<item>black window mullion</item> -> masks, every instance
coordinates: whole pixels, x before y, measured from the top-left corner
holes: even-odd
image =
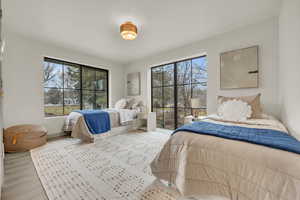
[[[191,70],[190,75],[190,95],[191,99],[193,96],[192,81],[192,76],[193,78],[192,74],[193,75],[192,71],[193,69],[192,62],[192,58],[190,61],[191,68],[190,72]],[[190,112],[191,116],[193,112],[193,109],[190,110],[191,114]]]
[[[165,95],[164,88],[167,87],[173,87],[174,89],[174,107],[169,107],[174,110],[174,128],[178,128],[178,119],[179,109],[183,109],[185,115],[194,113],[193,112],[194,108],[183,106],[185,107],[178,107],[178,88],[180,87],[184,87],[188,86],[190,87],[188,91],[186,91],[190,93],[190,98],[194,97],[193,96],[193,86],[199,84],[203,85],[203,86],[207,84],[207,82],[204,82],[194,83],[192,77],[193,79],[193,59],[201,58],[206,56],[199,56],[201,57],[197,57],[178,61],[158,66],[155,66],[151,68],[151,111],[154,111],[154,108],[161,109],[163,113],[162,112],[163,122],[163,127],[165,127],[165,120],[164,116],[165,114],[164,112],[167,108],[165,104]],[[154,69],[162,68],[162,70],[165,66],[173,64],[174,84],[172,85],[165,85],[164,82],[164,70],[163,70],[162,85],[160,86],[155,86],[153,85],[153,81]],[[189,83],[184,83],[178,84],[178,63],[185,61],[189,63],[190,65],[190,70],[189,79],[190,79]],[[160,88],[162,91],[162,107],[154,107],[153,100],[153,94],[154,88]],[[204,108],[196,108],[199,109],[206,109],[206,107]]]
[[[83,98],[82,85],[83,85],[82,82],[83,78],[82,80],[82,73],[83,75],[82,71],[82,67],[80,64],[80,110],[84,109],[83,108]]]
[[[168,87],[174,87],[174,85],[166,85],[162,86],[155,86],[151,88],[158,88],[165,87],[163,88]],[[189,84],[184,84],[187,85]]]
[[[52,89],[62,89],[64,88],[54,87],[45,87],[43,88]]]
[[[108,74],[108,70],[100,69],[83,65],[59,60],[45,57],[44,62],[60,64],[62,68],[62,84],[63,84],[61,88],[49,87],[44,87],[45,90],[47,88],[52,89],[56,89],[62,91],[62,112],[64,116],[66,111],[65,99],[66,95],[65,93],[68,91],[79,91],[80,99],[80,109],[83,109],[83,68],[86,68],[91,70],[94,71],[94,87],[92,91],[94,96],[93,105],[94,109],[96,106],[96,94],[98,90],[96,88],[96,73],[97,71],[104,72],[105,74],[106,81],[106,86],[102,92],[104,92],[106,96],[106,107],[108,107],[109,101],[109,89]],[[75,67],[79,68],[79,78],[80,88],[68,88],[65,84],[65,69],[66,65]]]
[[[177,84],[177,63],[174,63],[174,108],[175,106],[174,113],[174,126],[175,126],[174,128],[176,129],[178,125],[178,121],[177,117],[178,113],[177,104],[178,97]]]
[[[65,82],[64,78],[64,74],[65,76],[64,71],[64,64],[62,64],[62,72],[63,86],[63,103],[62,101],[63,105],[63,115],[65,115],[65,98],[64,100],[65,94],[64,95],[65,92],[65,88],[64,90],[65,87],[64,80]]]
[[[153,112],[153,71],[151,68],[151,112]]]
[[[109,105],[109,87],[108,89],[109,81],[109,73],[110,72],[106,71],[106,98],[107,96],[106,104],[107,104],[106,106],[108,109]]]
[[[164,67],[161,67],[162,71],[161,76],[162,74],[162,83],[161,84],[162,88],[161,86],[162,94],[162,110],[163,120],[162,118],[163,122],[163,128],[165,128],[165,117],[164,116],[165,112],[164,114],[165,107],[164,109],[165,104],[164,99],[164,86],[163,88],[164,84]]]
[[[92,70],[94,71],[94,83],[93,81],[94,88],[94,92],[93,90],[94,94],[94,98],[93,109],[96,109],[96,70]]]

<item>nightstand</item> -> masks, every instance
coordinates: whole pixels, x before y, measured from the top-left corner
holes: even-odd
[[[149,131],[155,131],[156,129],[156,113],[154,112],[151,112],[147,113],[138,113],[138,115],[137,117],[139,121],[138,129],[140,130]]]

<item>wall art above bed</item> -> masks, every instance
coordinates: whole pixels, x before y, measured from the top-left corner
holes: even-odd
[[[225,52],[220,54],[220,89],[229,89],[250,88],[258,88],[259,84],[259,80],[258,57],[258,46],[250,47],[231,51]]]

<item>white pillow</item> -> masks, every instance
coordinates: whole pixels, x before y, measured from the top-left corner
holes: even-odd
[[[117,109],[125,109],[127,104],[127,103],[126,99],[120,99],[120,100],[116,102],[115,107]]]
[[[127,100],[126,109],[132,109],[133,106],[136,102],[137,101],[133,98],[128,98],[127,97],[126,102]]]
[[[251,117],[252,111],[251,106],[247,103],[243,101],[234,99],[235,100],[232,100],[226,101],[221,104],[218,109],[218,114],[222,119],[230,121],[244,121]]]
[[[141,106],[142,106],[142,101],[138,101],[136,102],[132,105],[132,109],[135,109]]]
[[[142,112],[143,104],[143,102],[142,101],[138,101],[136,102],[132,105],[132,109],[138,111],[138,112]]]

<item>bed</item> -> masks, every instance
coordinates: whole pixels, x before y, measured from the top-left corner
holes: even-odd
[[[247,138],[242,141],[228,137],[226,138],[214,135],[197,133],[193,132],[189,127],[180,129],[172,135],[161,151],[154,160],[151,165],[152,172],[158,179],[167,181],[183,195],[216,195],[226,197],[232,200],[293,200],[300,199],[300,146],[300,142],[289,135],[284,125],[274,118],[266,115],[260,119],[251,119],[240,122],[235,122],[221,119],[218,115],[212,115],[200,123],[205,123],[220,126],[226,126],[239,128],[244,128],[257,131],[260,130],[272,131],[285,134],[289,137],[293,138],[294,148],[290,149],[279,148],[264,144],[256,144]],[[271,140],[270,144],[276,143]],[[282,139],[279,143],[286,139]]]
[[[83,114],[79,112],[75,111],[70,113],[66,118],[64,131],[67,132],[71,132],[71,136],[75,138],[79,138],[86,142],[94,142],[95,139],[104,137],[112,135],[120,134],[122,132],[135,128],[137,117],[137,113],[138,115],[139,111],[135,109],[103,109],[102,111],[108,113],[110,120],[110,124],[111,130],[104,133],[98,134],[96,134],[92,133],[86,122]]]

